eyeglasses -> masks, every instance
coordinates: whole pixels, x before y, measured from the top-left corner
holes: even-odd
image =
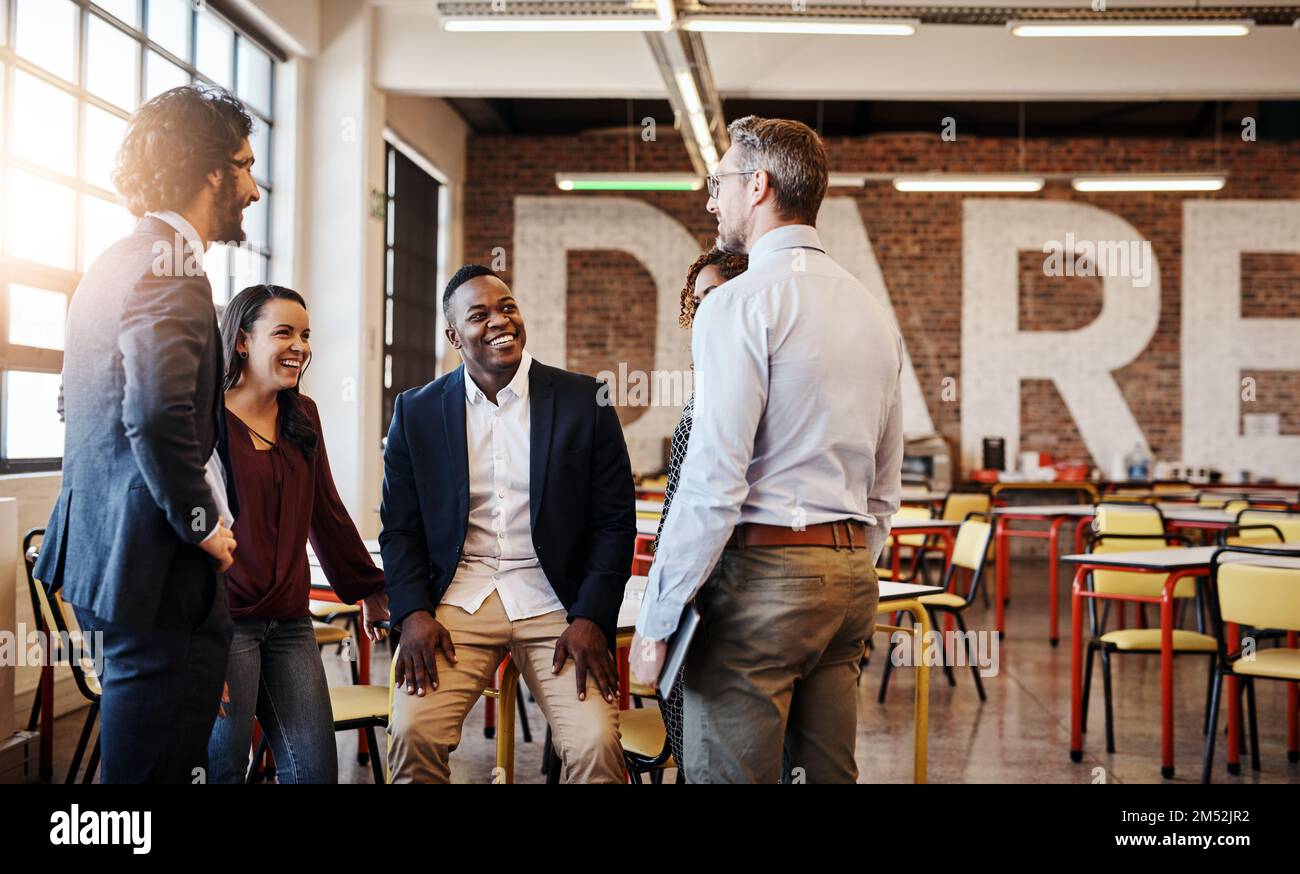
[[[722,177],[737,175],[747,175],[756,172],[756,170],[748,170],[746,171],[737,171],[717,174],[713,174],[706,176],[706,183],[710,198],[716,198],[719,190]]]

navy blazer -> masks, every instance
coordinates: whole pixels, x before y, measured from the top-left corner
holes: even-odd
[[[569,622],[581,616],[597,623],[612,641],[631,564],[636,534],[635,493],[628,452],[614,407],[597,401],[598,380],[544,365],[534,360],[529,371],[530,437],[530,506],[533,544],[546,577],[565,608]],[[380,541],[392,623],[395,627],[411,612],[422,609],[434,614],[458,567],[467,531],[469,492],[464,365],[431,383],[398,395],[386,445]]]
[[[218,514],[203,472],[223,429],[223,352],[211,291],[199,257],[165,221],[146,216],[129,236],[117,242],[95,261],[76,288],[68,311],[60,406],[66,425],[61,491],[45,532],[34,573],[51,591],[62,587],[65,600],[106,620],[138,628],[152,627],[165,586],[201,585],[215,572],[216,564],[198,545],[218,523]],[[236,507],[232,478],[227,477],[232,513]]]

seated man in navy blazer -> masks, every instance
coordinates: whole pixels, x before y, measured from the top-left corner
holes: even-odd
[[[508,653],[548,718],[568,782],[624,782],[616,702],[617,672],[612,652],[616,622],[631,564],[636,531],[634,485],[620,422],[593,378],[542,365],[525,352],[525,322],[508,286],[488,268],[469,264],[452,278],[442,296],[449,342],[460,352],[464,365],[425,386],[401,393],[396,402],[385,453],[381,546],[393,625],[402,632],[395,660],[388,759],[391,782],[450,782],[449,755],[459,744],[463,721]]]

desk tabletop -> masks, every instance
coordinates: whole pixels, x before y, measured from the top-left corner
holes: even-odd
[[[996,516],[1004,516],[1014,518],[1020,516],[1028,517],[1047,516],[1086,517],[1094,515],[1095,507],[1090,504],[1040,504],[1036,505],[1021,505],[992,508],[992,514]]]
[[[1208,567],[1212,557],[1222,546],[1204,546],[1200,547],[1093,554],[1075,554],[1063,556],[1063,561],[1079,564],[1100,565],[1116,569],[1136,569],[1174,572],[1175,571]],[[1231,556],[1229,560],[1261,565],[1285,567],[1295,566],[1300,570],[1300,559],[1295,560],[1285,557],[1238,553]],[[1295,541],[1279,544],[1269,544],[1268,548],[1293,551],[1300,555],[1300,542]]]
[[[628,581],[618,616],[618,633],[623,634],[630,633],[635,630],[635,624],[641,607],[648,578],[644,576],[631,576]],[[943,587],[914,584],[879,581],[880,598],[879,603],[884,604],[893,601],[905,600],[927,595],[940,593],[944,591]]]
[[[895,518],[891,523],[891,531],[898,531],[921,529],[958,529],[962,523],[958,520],[928,519],[901,519]]]

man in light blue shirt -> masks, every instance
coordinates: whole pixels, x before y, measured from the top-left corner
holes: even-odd
[[[855,782],[856,684],[864,645],[874,626],[878,589],[874,566],[899,505],[903,449],[900,403],[901,339],[884,310],[859,281],[828,257],[813,226],[828,184],[827,158],[821,139],[801,122],[748,117],[730,124],[732,144],[710,178],[708,210],[718,216],[718,246],[750,255],[749,270],[715,290],[699,307],[692,336],[697,409],[678,488],[663,529],[632,646],[632,672],[645,683],[658,681],[667,645],[685,606],[694,596],[703,618],[685,665],[684,710],[685,771],[691,782]]]

